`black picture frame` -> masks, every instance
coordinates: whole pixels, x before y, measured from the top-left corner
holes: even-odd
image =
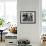
[[[36,11],[20,11],[20,23],[23,24],[35,24],[36,22]]]

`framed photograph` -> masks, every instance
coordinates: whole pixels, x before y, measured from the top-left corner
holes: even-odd
[[[36,23],[36,11],[20,11],[20,23],[23,24],[32,24]]]

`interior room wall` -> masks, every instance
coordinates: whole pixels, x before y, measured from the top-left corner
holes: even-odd
[[[42,0],[18,0],[17,3],[17,14],[18,18],[17,16],[18,21],[17,26],[18,24],[18,29],[17,27],[18,33],[18,39],[29,39],[31,41],[29,42],[35,43],[39,43],[40,41],[41,28],[41,16],[42,4]],[[36,11],[36,23],[34,24],[20,24],[20,11]]]

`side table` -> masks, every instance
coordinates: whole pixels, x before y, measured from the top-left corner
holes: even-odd
[[[1,43],[2,41],[2,34],[3,30],[0,30],[1,34]]]

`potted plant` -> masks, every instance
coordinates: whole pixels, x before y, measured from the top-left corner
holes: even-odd
[[[2,27],[3,26],[5,21],[4,20],[3,18],[0,18],[0,27]]]

